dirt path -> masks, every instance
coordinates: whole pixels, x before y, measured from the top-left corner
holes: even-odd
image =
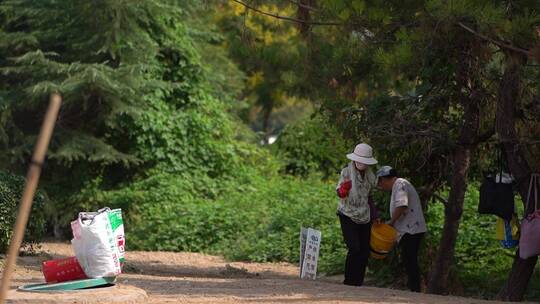
[[[465,298],[436,296],[410,293],[396,290],[367,287],[350,287],[342,285],[334,280],[324,279],[320,281],[305,281],[297,279],[297,268],[289,264],[229,263],[219,257],[190,253],[144,252],[127,252],[126,273],[119,278],[120,283],[136,286],[145,290],[149,297],[149,303],[217,303],[221,304],[242,303],[318,303],[322,304],[353,303],[386,303],[390,304],[409,303],[427,304],[431,303],[450,304],[473,303],[498,303]],[[42,245],[43,254],[38,257],[22,257],[16,270],[14,286],[43,281],[39,267],[42,260],[72,256],[72,252],[69,244],[47,243]]]

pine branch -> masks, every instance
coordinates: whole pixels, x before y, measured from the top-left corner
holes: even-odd
[[[260,14],[264,15],[278,19],[288,21],[302,24],[306,24],[316,26],[316,25],[329,26],[339,26],[356,25],[351,23],[331,22],[309,21],[299,19],[291,17],[279,15],[268,12],[263,11],[255,7],[238,0],[229,0],[238,3],[251,10]]]
[[[255,7],[241,1],[237,0],[230,0],[243,6],[257,13],[278,19],[297,23],[310,25],[335,26],[360,25],[353,23],[331,22],[313,21],[309,21],[291,17],[287,16],[284,16],[263,11]],[[473,34],[502,48],[514,51],[525,55],[529,57],[535,58],[534,54],[531,51],[517,47],[507,43],[500,41],[494,39],[482,34],[475,31],[461,22],[456,23],[464,29]],[[317,11],[317,9],[313,7],[303,4],[297,1],[291,0],[287,0],[290,2],[298,5],[301,7],[312,10]]]
[[[115,147],[104,140],[78,131],[68,131],[60,129],[57,136],[59,139],[59,145],[50,151],[49,157],[60,161],[67,165],[69,165],[77,161],[86,161],[92,163],[99,163],[106,165],[120,163],[127,167],[134,165],[142,164],[142,160],[133,155],[128,154],[118,151]]]
[[[521,53],[529,57],[533,57],[533,54],[528,50],[523,49],[494,39],[482,34],[475,31],[461,22],[456,23],[464,29],[473,34],[500,47],[520,53]]]

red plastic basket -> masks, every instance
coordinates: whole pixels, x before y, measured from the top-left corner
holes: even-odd
[[[67,258],[45,261],[42,264],[42,271],[44,275],[45,279],[47,283],[55,283],[83,279],[87,278],[83,270],[75,257],[71,257]]]

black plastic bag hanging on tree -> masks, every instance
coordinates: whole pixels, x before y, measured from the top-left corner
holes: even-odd
[[[514,199],[513,184],[503,178],[503,159],[501,150],[498,151],[499,174],[493,173],[488,173],[484,174],[484,179],[480,188],[480,200],[478,208],[478,212],[481,214],[491,214],[496,215],[506,220],[510,221],[514,212]]]

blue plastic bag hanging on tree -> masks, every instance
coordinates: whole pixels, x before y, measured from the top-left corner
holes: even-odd
[[[511,220],[506,220],[499,217],[497,218],[496,229],[496,237],[504,248],[509,249],[513,248],[517,246],[519,242],[519,226],[517,218],[514,213]]]

